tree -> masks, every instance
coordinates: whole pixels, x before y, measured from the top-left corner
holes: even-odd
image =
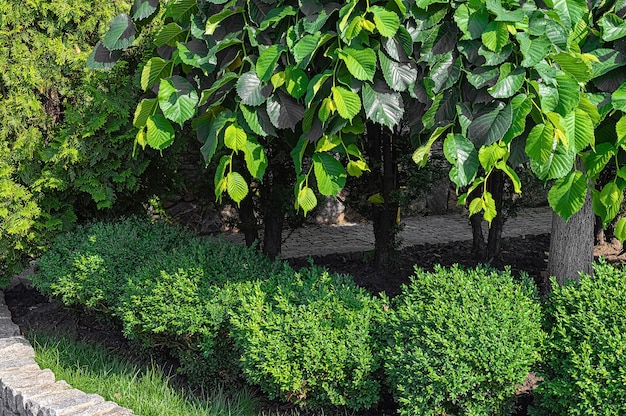
[[[129,5],[124,2],[73,0],[65,2],[25,2],[10,0],[0,0],[0,101],[0,262],[0,274],[9,275],[18,270],[25,257],[39,254],[50,236],[70,226],[80,214],[86,217],[98,215],[119,201],[138,192],[143,184],[139,177],[146,172],[149,161],[144,157],[132,159],[131,102],[137,98],[136,90],[131,87],[135,64],[144,49],[141,45],[131,54],[126,54],[120,65],[108,76],[85,70],[85,63],[95,38],[106,31],[103,24]]]

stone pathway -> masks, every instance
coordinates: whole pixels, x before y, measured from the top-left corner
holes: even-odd
[[[374,249],[374,240],[372,224],[368,223],[351,223],[340,225],[310,225],[294,230],[287,230],[283,234],[282,258],[306,257],[311,255],[320,256],[337,253],[346,253],[370,251]],[[402,247],[409,247],[422,244],[437,244],[458,241],[467,241],[473,239],[468,217],[462,214],[449,214],[440,216],[408,217],[401,220],[402,229],[400,236]],[[520,210],[517,216],[508,219],[505,223],[503,229],[503,237],[516,237],[549,233],[551,228],[552,211],[550,207],[539,207]],[[244,240],[243,235],[239,233],[231,233],[224,236],[227,240],[238,243],[243,244]],[[483,225],[483,232],[487,233],[488,227],[486,221]]]

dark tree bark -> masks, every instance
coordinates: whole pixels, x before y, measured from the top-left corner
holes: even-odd
[[[397,219],[398,202],[394,201],[393,194],[397,186],[397,164],[395,158],[393,146],[393,133],[384,134],[382,127],[371,123],[367,125],[368,153],[371,162],[372,176],[384,200],[383,204],[374,206],[372,210],[372,218],[375,240],[374,267],[380,268],[388,265],[396,249]]]
[[[261,210],[263,214],[264,229],[263,248],[263,253],[273,260],[280,256],[282,244],[282,233],[284,225],[288,194],[290,196],[291,188],[290,179],[293,175],[290,169],[293,169],[289,162],[275,149],[271,149],[273,153],[267,156],[270,162],[260,189]]]
[[[488,189],[495,201],[497,213],[496,217],[492,221],[489,230],[486,257],[485,255],[486,262],[490,262],[500,254],[501,244],[502,230],[504,222],[504,218],[502,210],[502,206],[505,180],[504,173],[500,170],[494,170],[489,177],[489,181],[487,185]]]
[[[259,240],[258,229],[253,198],[251,194],[250,194],[240,202],[239,215],[241,223],[240,227],[244,234],[245,238],[246,246],[250,247]]]
[[[483,258],[486,249],[486,245],[483,234],[482,227],[482,213],[478,213],[470,216],[470,224],[472,228],[472,253],[478,258]],[[475,198],[480,196],[479,191],[476,189],[468,195],[467,201],[471,201]]]
[[[579,273],[592,274],[594,239],[594,229],[595,219],[592,208],[591,198],[588,191],[585,203],[581,210],[572,216],[567,223],[557,214],[553,212],[548,269],[548,276],[555,276],[559,285],[563,285],[566,280],[579,280]]]

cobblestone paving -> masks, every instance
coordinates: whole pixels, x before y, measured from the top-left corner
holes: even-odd
[[[322,255],[368,251],[374,248],[373,228],[371,223],[350,223],[341,225],[310,225],[294,230],[285,231],[283,235],[282,258],[305,257],[311,255]],[[423,244],[434,244],[472,240],[472,235],[468,217],[461,214],[451,214],[439,216],[413,217],[402,218],[401,222],[403,226],[400,236],[403,248]],[[550,207],[540,207],[521,210],[516,217],[509,218],[505,223],[503,229],[503,237],[515,237],[527,235],[538,235],[550,232],[551,226],[552,211]],[[243,244],[243,234],[232,233],[224,236],[227,240]],[[487,223],[483,223],[483,233],[488,231]]]

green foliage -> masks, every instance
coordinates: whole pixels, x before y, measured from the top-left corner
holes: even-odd
[[[540,308],[527,278],[519,285],[509,273],[482,268],[464,270],[458,266],[447,269],[437,266],[432,273],[417,268],[409,286],[404,286],[402,294],[395,298],[388,325],[389,343],[384,352],[388,383],[396,398],[402,415],[437,415],[441,414],[476,415],[505,414],[517,384],[521,384],[532,366],[539,357],[539,349],[542,339]]]
[[[593,277],[582,275],[579,283],[570,282],[561,288],[553,281],[553,291],[546,302],[545,315],[545,328],[548,333],[545,356],[541,367],[544,380],[536,390],[535,414],[602,415],[620,415],[626,413],[626,359],[624,355],[626,348],[626,318],[624,314],[626,274],[623,269],[618,269],[602,260],[595,264]]]
[[[259,386],[271,397],[311,407],[345,406],[354,409],[368,408],[379,400],[380,385],[378,376],[381,360],[374,335],[379,332],[383,305],[362,289],[358,289],[349,277],[331,274],[314,266],[296,273],[286,272],[267,280],[259,280],[248,286],[232,316],[233,338],[242,352],[241,365],[248,381]]]
[[[146,264],[158,261],[188,239],[190,235],[183,230],[160,222],[151,222],[144,219],[128,218],[112,223],[100,222],[79,226],[70,232],[59,235],[49,249],[37,261],[37,271],[32,280],[35,287],[44,293],[59,297],[67,305],[84,305],[99,311],[113,312],[119,304],[127,279],[135,274],[138,269]]]
[[[35,255],[44,248],[50,235],[66,229],[75,221],[77,216],[89,217],[140,191],[142,183],[139,178],[147,169],[147,154],[137,158],[132,158],[132,113],[139,91],[133,87],[133,76],[145,48],[141,46],[124,55],[121,63],[107,75],[86,70],[85,63],[95,38],[106,31],[106,22],[128,6],[129,2],[74,0],[63,2],[24,2],[13,0],[0,0],[0,120],[0,223],[0,273],[11,273],[24,255]]]

